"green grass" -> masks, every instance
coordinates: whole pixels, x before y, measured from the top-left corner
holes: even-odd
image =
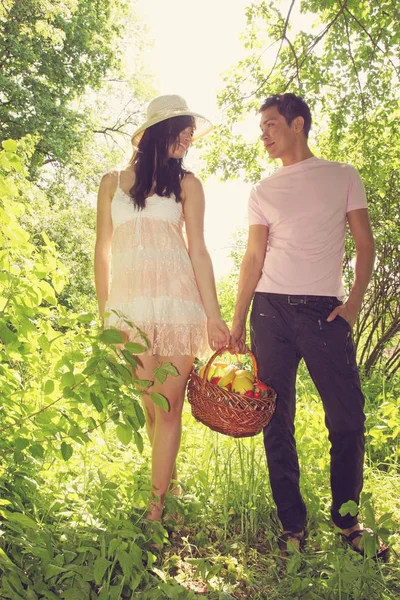
[[[251,439],[237,440],[216,434],[193,420],[188,404],[184,409],[182,447],[179,459],[179,477],[185,492],[181,500],[169,498],[165,512],[180,517],[180,522],[167,520],[164,527],[149,528],[143,521],[149,490],[149,445],[139,454],[134,444],[124,447],[111,432],[104,436],[101,432],[66,462],[53,458],[39,468],[31,463],[3,472],[1,501],[3,512],[0,565],[2,571],[0,598],[88,600],[101,599],[208,598],[212,599],[247,598],[254,600],[296,599],[353,600],[396,599],[400,597],[400,570],[399,565],[400,479],[398,459],[400,417],[395,418],[390,407],[399,401],[394,383],[384,394],[375,381],[366,385],[368,422],[380,435],[368,435],[365,481],[366,504],[372,503],[376,517],[390,512],[392,552],[387,563],[375,563],[370,559],[364,559],[342,545],[329,518],[329,449],[321,404],[309,379],[301,369],[298,384],[298,404],[296,432],[302,474],[301,483],[308,510],[308,538],[304,554],[294,553],[287,558],[280,558],[275,541],[279,526],[271,496],[261,434]],[[29,521],[9,518],[17,511],[30,517]]]

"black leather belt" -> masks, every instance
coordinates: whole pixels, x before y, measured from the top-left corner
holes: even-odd
[[[286,302],[290,305],[306,304],[310,302],[327,301],[332,301],[337,302],[339,298],[331,296],[305,295],[296,295],[292,294],[288,295],[284,294],[269,293],[265,293],[265,295],[273,300],[274,299]]]

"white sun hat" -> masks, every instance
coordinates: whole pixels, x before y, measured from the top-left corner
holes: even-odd
[[[213,127],[210,121],[203,116],[190,110],[185,100],[180,95],[163,95],[152,100],[149,104],[147,110],[147,121],[140,126],[132,135],[132,144],[134,148],[137,148],[144,131],[151,126],[170,118],[184,115],[195,117],[196,127],[193,136],[193,141],[209,133]]]

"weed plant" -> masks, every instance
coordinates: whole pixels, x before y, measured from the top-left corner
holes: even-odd
[[[398,382],[369,381],[365,384],[368,433],[364,491],[361,510],[363,519],[375,530],[388,535],[392,545],[388,562],[376,562],[358,555],[340,541],[329,518],[329,448],[321,403],[305,370],[301,367],[298,379],[298,407],[296,421],[296,437],[302,473],[301,484],[308,511],[308,536],[304,553],[292,552],[286,558],[279,555],[276,542],[279,525],[271,496],[261,435],[241,440],[220,436],[193,420],[187,404],[184,411],[182,445],[179,461],[179,479],[184,490],[182,498],[168,497],[164,525],[151,526],[144,519],[149,493],[149,445],[145,444],[142,454],[132,442],[125,445],[117,437],[115,428],[98,434],[88,443],[74,449],[74,455],[66,461],[54,456],[40,463],[32,458],[3,469],[1,480],[1,513],[3,517],[0,558],[1,579],[0,598],[30,600],[63,598],[67,600],[192,598],[269,600],[294,598],[336,600],[394,600],[400,597],[399,538],[400,506]]]

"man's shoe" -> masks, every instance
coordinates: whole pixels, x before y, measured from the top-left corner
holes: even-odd
[[[369,529],[364,529],[360,528],[347,535],[342,532],[338,533],[341,537],[354,551],[363,556],[364,556],[364,548],[361,548],[353,542],[358,538],[362,538],[366,533],[370,534],[373,532]],[[379,549],[376,553],[372,558],[376,560],[377,559],[384,559],[389,551],[389,546],[385,544],[381,540]]]
[[[285,531],[279,536],[278,540],[278,544],[279,548],[282,552],[286,554],[294,551],[300,552],[303,550],[305,538],[305,531],[297,532]]]

